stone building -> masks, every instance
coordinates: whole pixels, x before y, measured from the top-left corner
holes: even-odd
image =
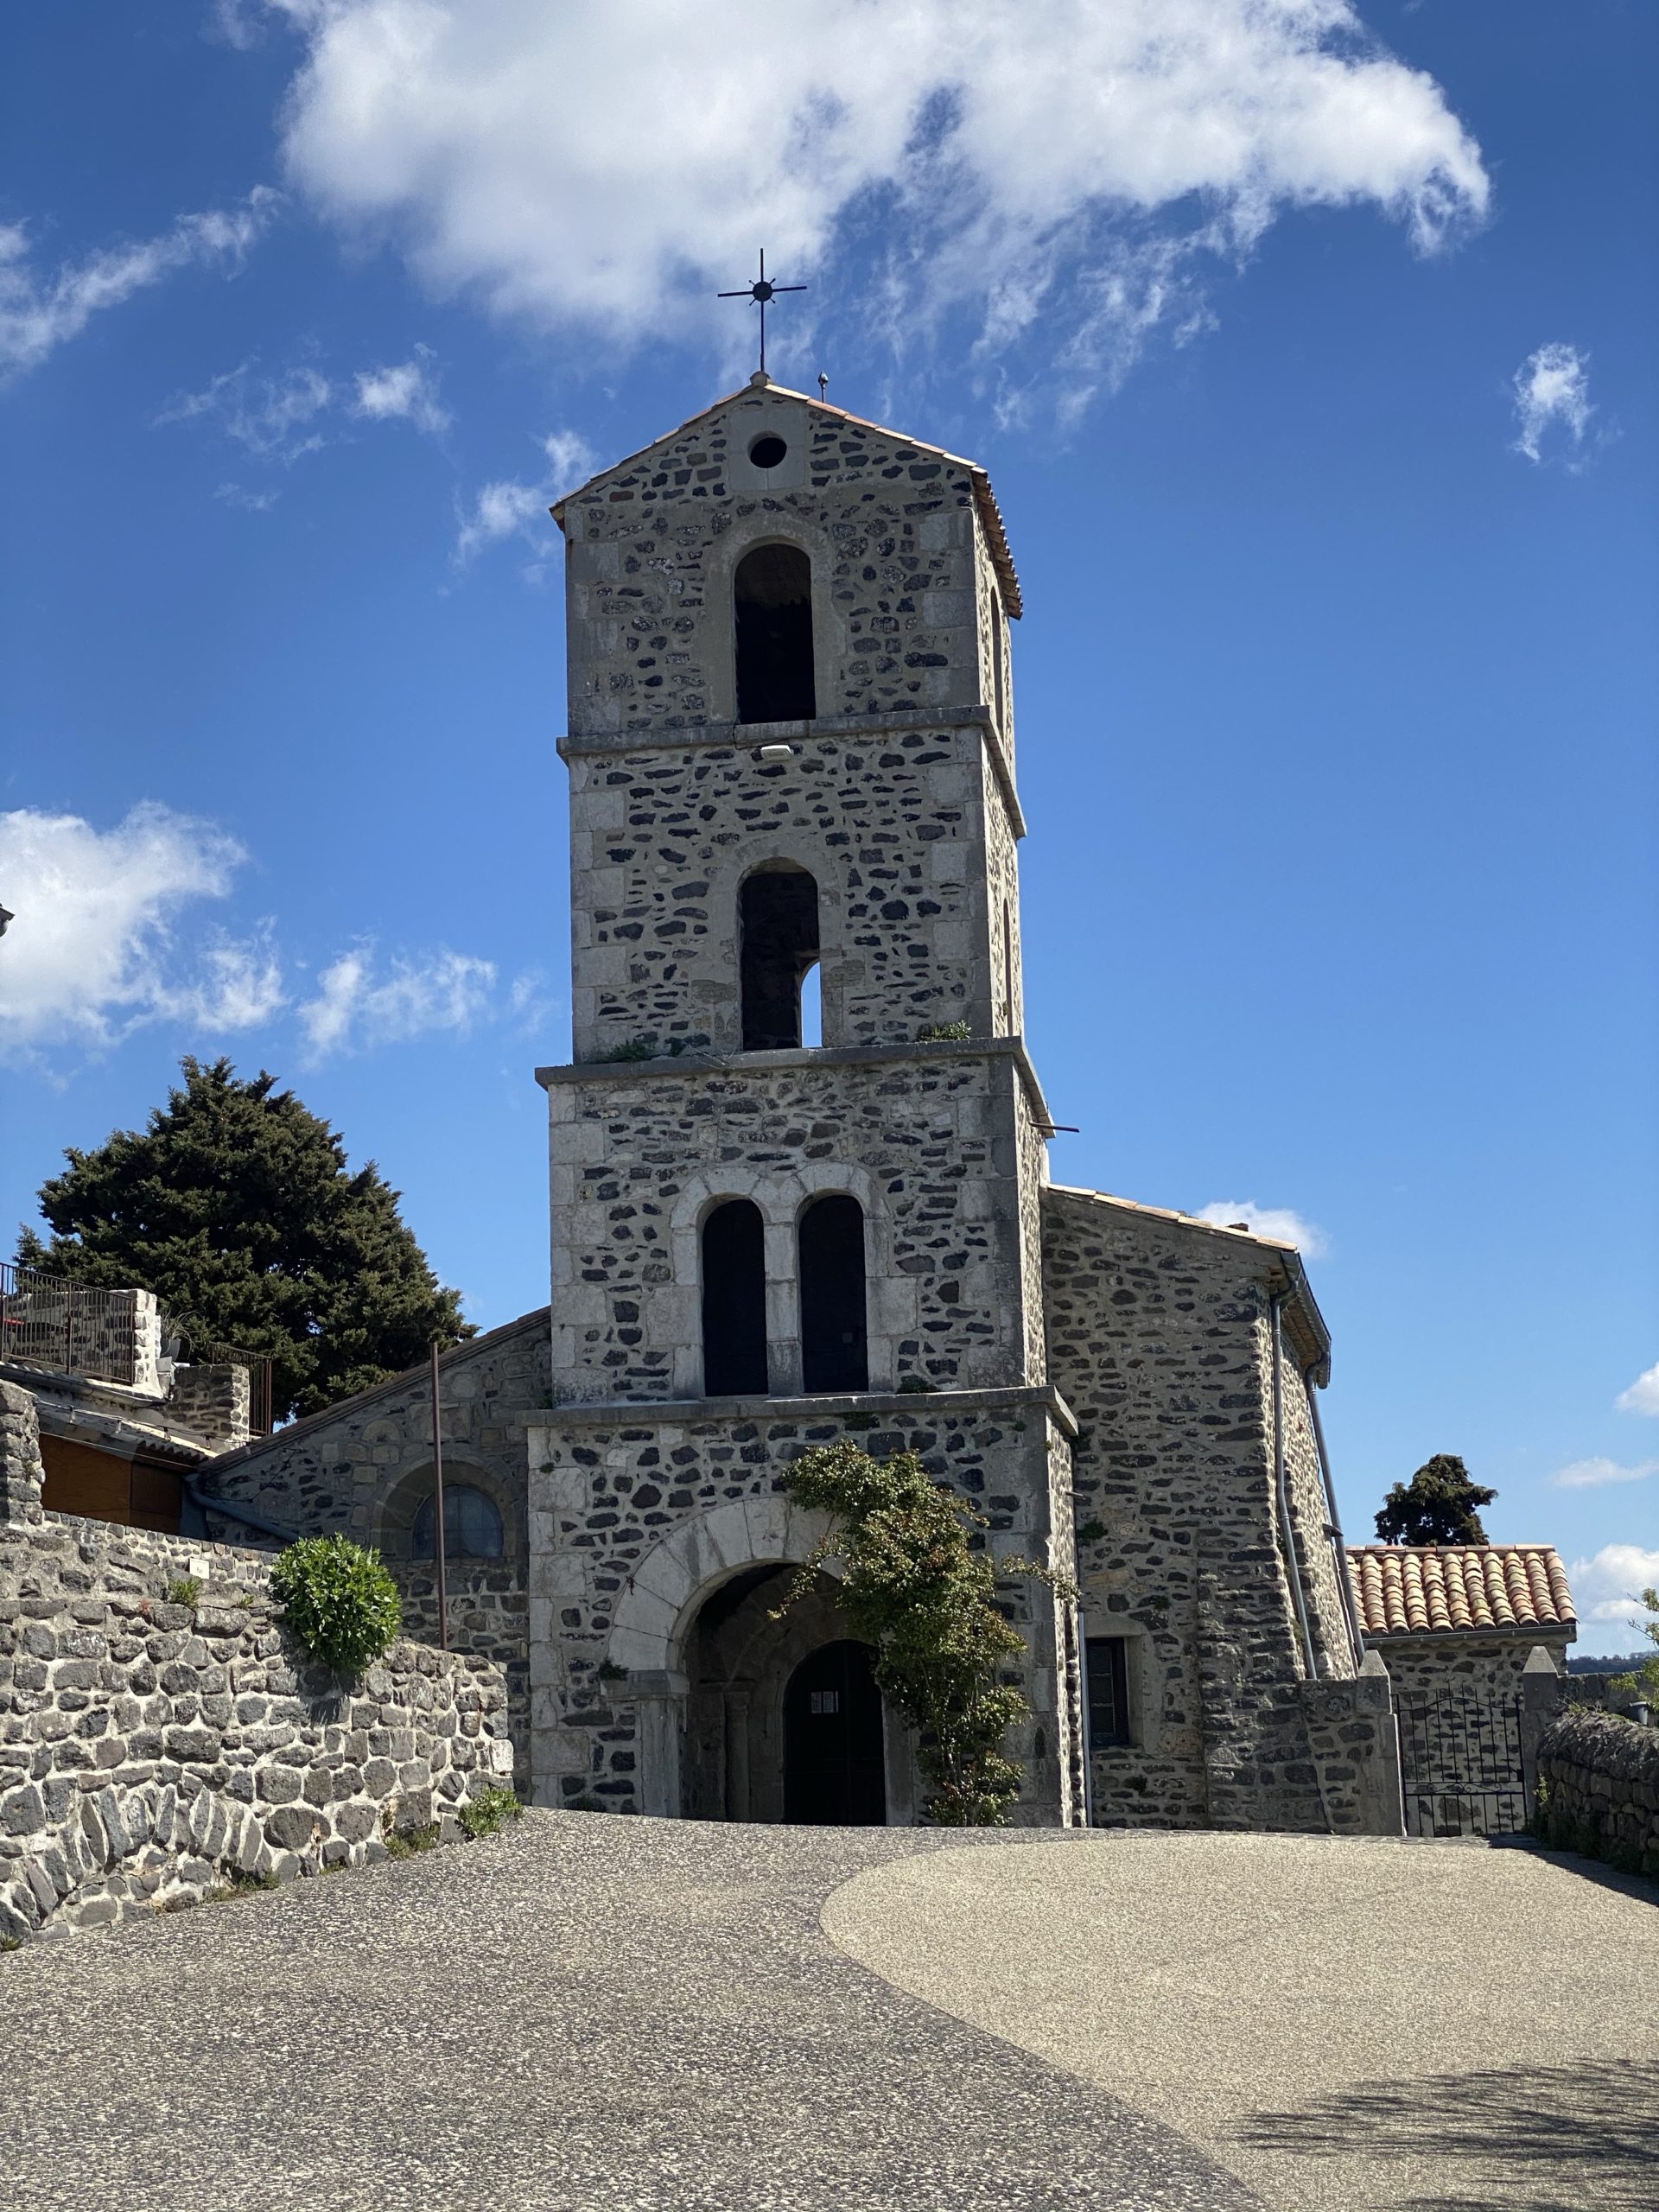
[[[1548,1652],[1559,1675],[1565,1675],[1569,1645],[1576,1637],[1578,1623],[1565,1568],[1554,1548],[1546,1545],[1353,1546],[1347,1554],[1351,1580],[1367,1646],[1382,1656],[1398,1695],[1436,1697],[1446,1689],[1517,1696],[1527,1662],[1539,1646]]]
[[[1050,1114],[1022,1033],[1015,734],[1008,640],[1020,593],[995,500],[980,467],[758,378],[560,503],[567,549],[574,1056],[537,1072],[550,1103],[551,1306],[449,1352],[442,1370],[455,1637],[507,1664],[527,1781],[539,1800],[704,1817],[907,1821],[919,1808],[913,1747],[882,1707],[828,1576],[780,1619],[779,1599],[820,1531],[779,1486],[804,1447],[848,1435],[876,1453],[911,1448],[985,1516],[987,1544],[1076,1575],[1081,1605],[1010,1577],[1005,1600],[1027,1643],[1020,1820],[1398,1830],[1389,1688],[1359,1639],[1314,1410],[1330,1345],[1297,1252],[1268,1238],[1047,1182]],[[432,1449],[424,1373],[404,1377],[218,1461],[211,1482],[227,1505],[293,1528],[340,1527],[385,1548],[429,1634]]]

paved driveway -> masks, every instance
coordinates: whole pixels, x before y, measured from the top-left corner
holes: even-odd
[[[1094,2212],[1095,2207],[1245,2212],[1259,2201],[1179,2139],[1082,2081],[892,1988],[831,1945],[818,1928],[822,1901],[851,1874],[938,1850],[939,1839],[906,1832],[781,1830],[531,1813],[505,1837],[0,1957],[0,2204],[6,2212]]]
[[[538,1813],[502,1838],[0,1958],[0,2207],[6,2212],[1173,2212],[1412,2206],[1422,2212],[1567,2212],[1653,2206],[1654,2075],[1658,1912],[1634,1897],[1520,1853],[1217,1835],[948,1838],[899,1832],[742,1828]]]
[[[863,1873],[829,1900],[824,1925],[843,1947],[901,1986],[1108,2088],[1205,2145],[1282,2212],[1582,2212],[1659,2209],[1659,1913],[1653,1891],[1576,1862],[1480,1847],[1193,1833],[1032,1840],[1016,1851],[944,1853]]]

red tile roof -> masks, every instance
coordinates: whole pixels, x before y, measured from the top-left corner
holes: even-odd
[[[1414,1547],[1378,1545],[1349,1548],[1349,1571],[1363,1631],[1372,1637],[1576,1625],[1576,1616],[1564,1568],[1554,1548],[1547,1545]]]

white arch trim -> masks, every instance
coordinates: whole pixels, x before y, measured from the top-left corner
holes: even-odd
[[[829,1516],[795,1506],[785,1497],[773,1493],[721,1506],[693,1516],[647,1554],[631,1578],[618,1604],[605,1657],[612,1666],[639,1673],[680,1675],[685,1638],[702,1605],[713,1589],[739,1573],[757,1566],[804,1561],[829,1530]],[[825,1568],[833,1575],[842,1571],[839,1560],[830,1560]]]

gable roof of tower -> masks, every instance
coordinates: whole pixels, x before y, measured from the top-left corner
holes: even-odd
[[[779,397],[801,401],[815,414],[869,430],[964,469],[969,475],[982,523],[1002,589],[1007,613],[1016,620],[1022,614],[1021,593],[1001,511],[986,471],[981,465],[937,445],[829,404],[826,401],[768,381],[764,386],[751,383],[719,398],[672,429],[598,473],[555,502],[549,510],[563,531],[567,507],[615,475],[729,405],[761,391]]]
[[[1390,1546],[1380,1544],[1348,1548],[1348,1570],[1363,1631],[1371,1637],[1484,1631],[1514,1631],[1542,1627],[1575,1629],[1577,1618],[1564,1567],[1552,1545]]]

